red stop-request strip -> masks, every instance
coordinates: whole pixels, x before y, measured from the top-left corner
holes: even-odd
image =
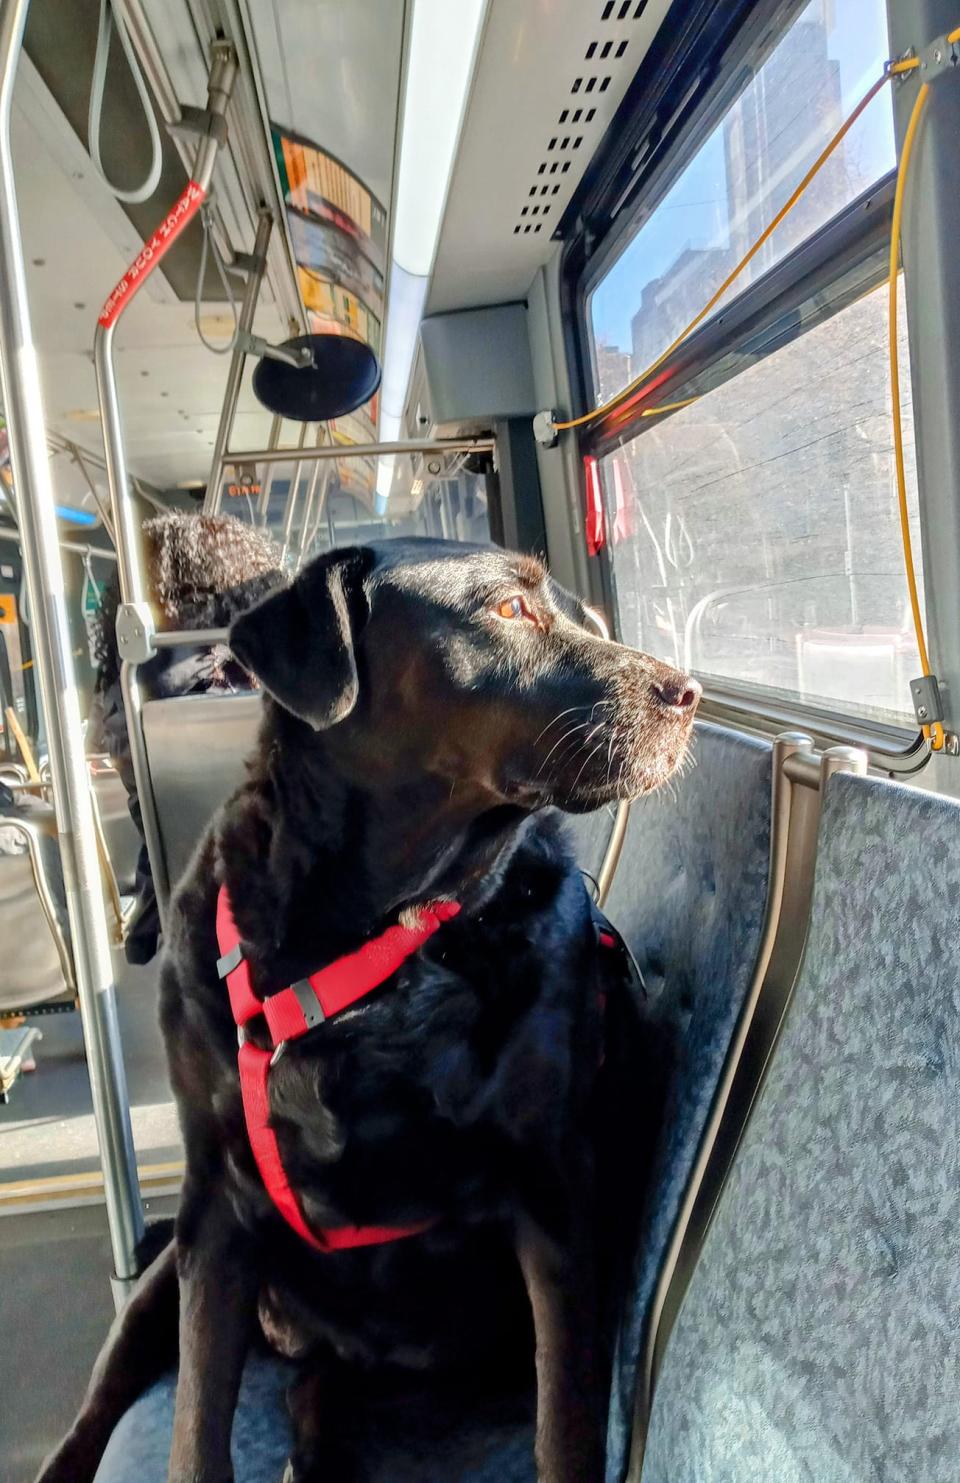
[[[149,275],[157,266],[199,210],[207,196],[207,190],[192,179],[164,220],[145,244],[106,300],[99,316],[99,324],[107,329],[113,325]]]

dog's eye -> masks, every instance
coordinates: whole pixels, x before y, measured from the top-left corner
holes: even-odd
[[[522,597],[516,596],[498,604],[496,611],[499,617],[506,619],[519,619],[526,618],[534,622],[533,615]]]

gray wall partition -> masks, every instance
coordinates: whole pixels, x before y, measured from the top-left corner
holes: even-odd
[[[559,581],[588,599],[591,594],[591,576],[583,538],[583,521],[577,439],[563,434],[551,450],[537,446],[536,453],[539,468],[548,556],[552,572]],[[530,290],[528,301],[531,357],[538,408],[568,410],[572,405],[572,391],[564,357],[563,334],[559,288],[560,248],[538,274]]]
[[[960,619],[957,614],[960,579],[960,262],[960,67],[933,82],[911,168],[902,235],[921,512],[926,607],[931,664],[942,684],[946,731],[960,732]],[[896,57],[913,47],[920,54],[929,43],[960,25],[960,0],[887,0],[891,53]],[[898,147],[901,143],[923,73],[914,72],[892,83]],[[929,769],[938,788],[956,791],[956,759],[934,756]]]

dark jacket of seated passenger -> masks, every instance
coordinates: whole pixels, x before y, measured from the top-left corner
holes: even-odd
[[[158,626],[162,630],[223,628],[283,579],[277,549],[265,534],[232,517],[176,513],[144,523],[148,568]],[[87,752],[107,751],[128,792],[130,814],[142,839],[144,835],[120,683],[120,663],[115,631],[119,592],[115,574],[104,591],[98,622],[95,656],[98,664],[95,703],[87,738]],[[179,646],[162,650],[137,670],[144,699],[250,690],[255,684],[223,644],[205,647]],[[153,959],[159,944],[159,915],[145,842],[137,860],[135,890],[137,904],[125,939],[127,962],[142,964]]]

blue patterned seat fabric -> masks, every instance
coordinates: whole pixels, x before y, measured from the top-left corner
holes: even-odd
[[[697,725],[693,765],[671,790],[636,803],[607,912],[630,943],[646,978],[652,1024],[668,1033],[675,1050],[661,1137],[654,1154],[652,1191],[620,1336],[608,1441],[608,1479],[618,1483],[626,1471],[640,1343],[652,1293],[755,961],[765,901],[768,856],[771,749],[767,744],[703,723]],[[422,1430],[404,1440],[388,1429],[369,1448],[370,1483],[533,1483],[532,1427],[493,1416],[468,1419],[447,1416],[447,1426],[425,1442]],[[238,1483],[271,1483],[280,1477],[290,1441],[281,1395],[288,1374],[278,1362],[258,1360],[249,1364],[233,1433]],[[138,1402],[119,1425],[96,1483],[163,1483],[172,1421],[173,1379],[168,1377]],[[592,874],[598,870],[613,819],[603,810],[568,822],[578,859]]]
[[[956,1239],[960,1221],[960,810],[956,802],[885,782],[841,775],[830,781],[823,812],[810,940],[784,1029],[666,1352],[655,1399],[642,1478],[645,1483],[955,1483],[960,1474],[960,1274]]]
[[[364,1416],[363,1451],[364,1483],[496,1483],[535,1483],[530,1407],[524,1400],[492,1399],[479,1407],[472,1401],[438,1398],[431,1389],[402,1395],[397,1402],[372,1407]],[[285,1405],[285,1391],[294,1369],[280,1360],[256,1354],[247,1362],[231,1438],[236,1483],[280,1483],[291,1446],[292,1436]],[[94,1483],[166,1483],[175,1397],[175,1375],[168,1375],[152,1388],[125,1415],[113,1433]]]
[[[672,1053],[663,1106],[662,1132],[655,1147],[636,1258],[622,1315],[608,1426],[608,1483],[621,1483],[628,1461],[640,1354],[656,1282],[680,1208],[736,1023],[749,987],[759,947],[767,891],[772,753],[771,745],[707,723],[697,723],[692,766],[671,788],[633,804],[627,840],[605,910],[632,948],[646,980],[651,1027],[663,1034]]]

